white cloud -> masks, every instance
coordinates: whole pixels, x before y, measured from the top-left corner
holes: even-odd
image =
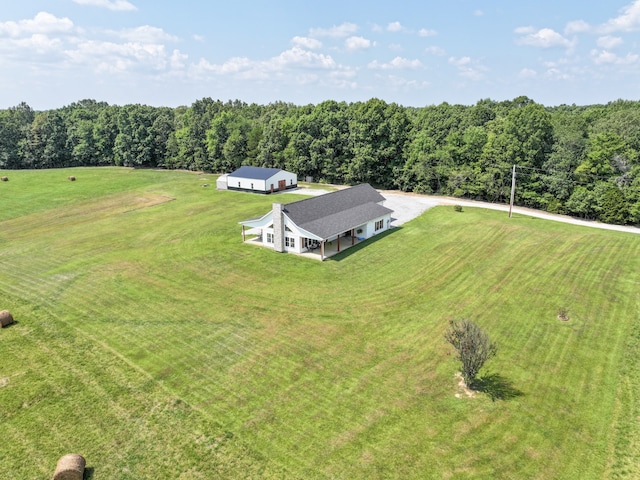
[[[195,41],[200,42],[204,42],[205,40],[205,36],[197,34],[193,34],[192,37]]]
[[[47,12],[40,12],[32,19],[21,20],[17,22],[11,21],[0,23],[0,36],[7,36],[15,38],[25,35],[36,34],[67,33],[74,32],[74,23],[68,18],[59,18]]]
[[[268,60],[254,60],[244,57],[234,57],[221,64],[213,64],[202,58],[193,68],[195,75],[202,75],[208,72],[220,75],[233,75],[242,79],[267,79],[273,75],[277,76],[290,69],[315,69],[331,71],[340,68],[330,56],[312,52],[296,46]],[[307,72],[298,75],[312,75]]]
[[[624,43],[622,38],[618,37],[604,36],[597,39],[597,45],[602,48],[607,49],[611,49],[616,47]]]
[[[573,46],[572,42],[553,30],[548,28],[544,28],[532,32],[529,27],[519,28],[521,29],[516,29],[516,33],[523,35],[523,36],[517,40],[517,44],[545,48],[560,47],[571,47]]]
[[[536,29],[532,26],[520,26],[522,27],[518,27],[513,31],[516,33],[522,35],[526,35],[535,33]]]
[[[106,8],[113,11],[133,11],[138,10],[136,6],[126,0],[72,0],[76,3],[80,5],[94,6]]]
[[[321,48],[323,44],[319,40],[307,37],[296,36],[290,41],[296,46],[313,50]]]
[[[478,9],[476,9],[473,13],[474,16],[483,16],[484,14],[484,12],[482,10]]]
[[[458,67],[462,67],[470,64],[471,62],[471,58],[467,56],[459,58],[451,57],[448,60],[450,64],[451,64]]]
[[[533,78],[537,77],[537,73],[534,69],[524,68],[519,72],[518,76],[521,78]]]
[[[430,84],[426,81],[419,81],[412,79],[408,79],[394,75],[388,75],[386,78],[380,75],[376,77],[386,80],[392,88],[396,89],[400,89],[412,90],[424,88],[428,87]]]
[[[614,53],[605,50],[599,51],[595,49],[591,51],[591,57],[594,62],[598,65],[608,64],[617,65],[627,65],[634,64],[638,63],[640,57],[635,54],[630,54],[630,53],[623,57],[618,56]]]
[[[388,70],[392,69],[394,70],[403,69],[415,69],[422,68],[423,64],[417,59],[412,60],[400,57],[396,57],[388,63],[381,63],[376,60],[369,63],[367,68],[376,69]]]
[[[470,57],[466,56],[458,58],[452,57],[448,58],[448,63],[454,66],[458,69],[459,75],[474,81],[482,80],[485,76],[484,73],[487,69],[476,61],[473,61]]]
[[[611,19],[604,24],[598,27],[598,31],[602,33],[623,32],[630,32],[640,30],[640,0],[635,0],[633,3],[622,9],[622,13],[618,17]]]
[[[181,70],[185,68],[186,61],[189,59],[188,55],[182,53],[178,50],[174,50],[170,58],[170,65],[173,70]]]
[[[27,49],[40,55],[48,54],[57,52],[60,48],[62,44],[62,41],[58,39],[52,39],[46,35],[42,34],[35,34],[29,37],[20,39],[12,40],[11,43],[14,47]]]
[[[404,29],[400,22],[396,21],[388,24],[386,29],[391,32],[396,32],[403,31]]]
[[[563,80],[561,81],[570,80],[575,77],[569,73],[554,67],[548,69],[545,73],[545,77],[557,80]]]
[[[165,41],[179,41],[178,37],[172,35],[165,32],[163,29],[147,25],[142,26],[115,32],[111,32],[119,37],[132,42],[149,43],[159,43]]]
[[[154,44],[147,44],[136,42],[119,43],[87,40],[79,43],[75,48],[66,50],[65,55],[71,62],[83,65],[92,65],[97,66],[97,71],[111,73],[121,72],[134,68],[150,68],[154,70],[164,70],[170,62],[170,57],[166,53],[164,45]]]
[[[196,64],[193,67],[198,73],[211,72],[224,75],[229,74],[235,74],[248,71],[255,66],[255,62],[253,62],[249,59],[245,57],[234,57],[219,65],[210,63],[208,60],[202,59]]]
[[[336,64],[332,57],[328,55],[320,54],[308,51],[298,47],[294,47],[283,52],[278,56],[273,58],[264,64],[278,69],[290,66],[299,66],[311,68],[335,68]]]
[[[333,70],[328,73],[325,78],[324,84],[337,88],[343,89],[354,90],[358,88],[358,83],[352,79],[356,76],[356,72],[350,69],[345,69],[341,70]]]
[[[347,50],[351,51],[366,50],[372,46],[372,42],[365,38],[357,36],[353,36],[345,39],[345,46]]]
[[[566,24],[564,33],[568,35],[579,33],[583,33],[591,31],[591,26],[586,22],[582,20],[578,20],[576,21],[572,21]]]
[[[422,28],[422,29],[419,30],[418,35],[421,37],[429,37],[438,35],[436,30]]]
[[[352,23],[346,22],[342,24],[337,26],[333,26],[327,29],[319,28],[312,28],[309,33],[311,37],[332,37],[336,38],[345,37],[355,34],[358,30],[358,26]]]
[[[444,49],[438,46],[430,46],[425,49],[426,54],[427,53],[437,56],[444,56],[446,53]]]

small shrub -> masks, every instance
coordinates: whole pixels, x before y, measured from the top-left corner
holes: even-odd
[[[568,321],[569,319],[569,313],[567,308],[565,307],[560,307],[558,311],[558,319],[564,321]]]
[[[443,337],[457,350],[458,357],[462,364],[461,373],[467,387],[473,388],[473,383],[479,371],[487,360],[495,356],[497,352],[497,346],[491,341],[489,337],[480,327],[470,320],[465,319],[457,321],[451,320],[449,323],[449,328]]]
[[[454,211],[458,212],[462,212],[463,210],[462,206],[458,204],[453,206],[454,210]]]

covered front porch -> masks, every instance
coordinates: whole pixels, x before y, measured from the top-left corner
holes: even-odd
[[[321,241],[303,238],[302,241],[304,246],[306,241],[306,248],[303,249],[300,255],[310,258],[318,259],[322,261],[364,241],[364,238],[358,238],[355,229]]]
[[[286,248],[286,253],[291,253],[305,257],[322,261],[358,244],[366,239],[357,236],[356,229],[351,230],[328,238],[323,240],[315,238],[303,237],[298,237],[295,243],[299,245],[299,249]],[[269,243],[265,244],[266,235],[270,233],[258,228],[245,229],[243,225],[242,234],[242,239],[243,243],[259,246],[272,245]]]

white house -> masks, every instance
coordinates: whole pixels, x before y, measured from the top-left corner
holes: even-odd
[[[274,168],[265,168],[249,166],[243,166],[226,176],[226,186],[228,190],[235,190],[267,194],[297,187],[297,174],[280,169]]]
[[[287,204],[273,203],[273,209],[261,217],[240,222],[242,226],[242,238],[246,241],[246,228],[257,235],[252,241],[273,249],[278,252],[288,252],[301,254],[307,252],[318,253],[321,260],[359,242],[390,229],[392,210],[382,205],[386,199],[369,184],[362,184],[349,188]]]

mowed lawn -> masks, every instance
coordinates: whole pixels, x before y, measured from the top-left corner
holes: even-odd
[[[238,221],[265,214],[275,197],[215,191],[215,176],[181,172],[99,168],[3,172],[10,180],[0,184],[0,309],[10,309],[19,323],[0,331],[0,479],[50,479],[59,456],[73,452],[85,455],[91,479],[227,478],[376,479],[504,478],[561,479],[639,478],[640,474],[640,235],[579,227],[481,209],[437,207],[405,225],[322,262],[242,244]],[[499,352],[481,374],[482,391],[469,399],[457,384],[458,363],[443,336],[449,319],[470,318],[482,326],[499,345]],[[558,321],[559,309],[567,308],[570,321]],[[288,193],[276,198],[287,203],[301,198]]]

